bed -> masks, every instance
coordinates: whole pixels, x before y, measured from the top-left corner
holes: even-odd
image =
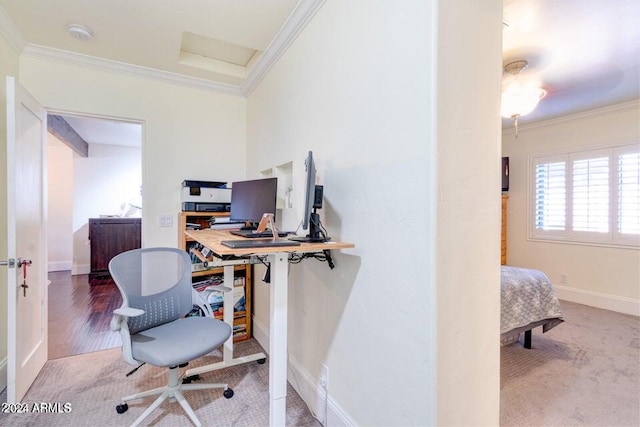
[[[542,326],[543,333],[563,322],[563,313],[555,292],[547,276],[539,270],[522,268],[510,266],[502,266],[501,275],[501,344],[506,345],[514,342],[519,339],[520,334],[525,333],[524,347],[530,349],[532,336],[531,332],[534,327]]]

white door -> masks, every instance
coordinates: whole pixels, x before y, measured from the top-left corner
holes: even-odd
[[[20,402],[47,360],[47,285],[45,223],[45,172],[44,145],[46,129],[46,115],[42,106],[11,77],[7,77],[7,185],[8,261],[15,260],[13,266],[6,269],[8,276],[8,297],[7,302],[8,322],[7,402]],[[23,267],[17,265],[22,260],[31,260],[31,265],[26,268],[26,287],[22,286],[25,282]]]

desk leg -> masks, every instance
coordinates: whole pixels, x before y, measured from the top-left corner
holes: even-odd
[[[228,367],[259,360],[265,359],[266,355],[262,352],[256,353],[251,355],[234,358],[233,355],[233,333],[223,345],[223,361],[216,363],[189,369],[185,372],[185,376],[190,376]],[[233,291],[223,292],[223,304],[224,310],[223,317],[223,321],[228,324],[233,328],[234,316],[233,288],[234,282],[234,265],[228,265],[224,267],[224,285]]]
[[[233,292],[234,288],[234,265],[224,266],[224,286],[232,290],[223,293],[223,305],[224,309],[223,314],[223,321],[232,327],[232,333],[231,335],[224,344],[223,351],[223,359],[225,363],[229,363],[233,358],[233,334],[234,312]]]
[[[270,426],[285,426],[286,418],[287,358],[287,325],[288,281],[288,255],[284,253],[277,253],[269,256],[271,273],[270,290],[270,322],[269,345],[269,370]]]

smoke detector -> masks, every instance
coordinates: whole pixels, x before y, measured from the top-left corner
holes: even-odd
[[[516,60],[508,63],[504,65],[504,70],[508,73],[513,75],[517,75],[521,73],[522,71],[528,67],[528,62],[525,60]]]
[[[69,24],[67,27],[67,32],[74,38],[81,40],[88,40],[93,38],[93,32],[89,28],[79,24]]]

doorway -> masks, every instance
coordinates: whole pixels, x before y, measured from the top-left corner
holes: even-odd
[[[109,276],[92,274],[91,247],[89,236],[89,219],[104,218],[140,218],[142,206],[141,196],[142,186],[142,123],[129,120],[49,112],[47,143],[48,205],[48,236],[47,240],[49,291],[49,360],[120,346],[120,336],[109,329],[113,309],[121,305],[119,292]]]

